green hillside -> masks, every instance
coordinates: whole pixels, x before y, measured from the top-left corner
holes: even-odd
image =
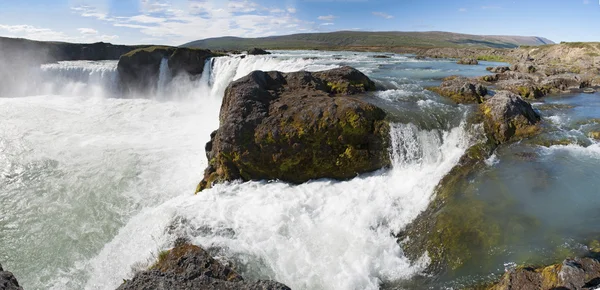
[[[258,38],[223,37],[200,40],[184,44],[185,47],[193,47],[217,50],[244,50],[254,47],[260,47],[266,49],[328,49],[351,48],[416,47],[477,47],[500,48],[514,48],[524,45],[531,46],[549,44],[554,44],[550,40],[539,37],[515,36],[488,36],[472,35],[443,32],[373,32],[341,31],[340,32],[299,34]]]

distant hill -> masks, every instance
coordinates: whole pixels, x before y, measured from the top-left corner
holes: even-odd
[[[219,50],[246,50],[253,47],[258,47],[266,49],[323,49],[358,48],[411,47],[476,47],[499,48],[515,48],[522,45],[533,46],[555,43],[545,38],[532,36],[489,36],[473,35],[444,32],[371,32],[341,31],[328,33],[312,33],[256,38],[223,37],[200,40],[188,43],[181,46]]]

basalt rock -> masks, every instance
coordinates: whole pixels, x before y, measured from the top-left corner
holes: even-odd
[[[563,289],[568,290],[591,289],[597,289],[600,285],[600,262],[591,258],[576,258],[564,260],[561,264],[557,264],[542,268],[526,267],[522,267],[509,271],[504,275],[499,283],[489,288],[489,290],[515,290],[519,289],[538,290]]]
[[[271,54],[271,53],[259,48],[253,48],[248,51],[248,55],[267,55]]]
[[[488,92],[487,88],[479,84],[474,81],[464,77],[453,76],[445,79],[439,87],[431,87],[427,89],[437,93],[442,96],[452,99],[454,102],[462,104],[477,103],[483,102],[483,98]]]
[[[389,124],[385,119],[387,113],[359,96],[365,92],[375,90],[375,84],[361,72],[349,66],[321,72],[301,72],[289,73],[256,71],[241,79],[234,82],[227,88],[221,109],[219,129],[211,135],[211,141],[205,146],[209,163],[203,181],[198,185],[197,192],[210,187],[213,183],[235,180],[280,180],[293,183],[302,183],[313,179],[328,178],[342,180],[353,178],[358,174],[374,171],[390,165],[388,150],[389,136]]]
[[[221,56],[221,54],[214,53],[209,50],[168,47],[155,47],[142,48],[132,51],[120,57],[118,65],[118,69],[120,80],[120,86],[123,92],[128,93],[147,93],[156,89],[158,81],[161,63],[166,58],[168,65],[171,76],[176,76],[184,72],[191,77],[202,75],[206,60],[212,57]]]
[[[23,288],[19,286],[19,284],[17,280],[11,272],[5,271],[3,269],[1,263],[0,265],[0,289],[5,290],[23,290]]]
[[[494,140],[499,144],[513,140],[530,136],[538,132],[538,128],[537,124],[541,117],[536,113],[530,104],[517,95],[507,91],[498,91],[493,97],[485,101],[481,106],[481,110],[483,114],[485,130],[488,136]]]
[[[200,247],[188,244],[178,245],[178,246],[171,250],[160,254],[159,259],[150,269],[136,274],[131,280],[126,280],[117,290],[140,290],[145,289],[168,290],[191,290],[195,289],[218,290],[232,290],[236,289],[249,290],[289,290],[290,288],[280,283],[272,281],[267,281],[247,282],[237,273],[232,269],[220,263],[213,258],[204,250]]]

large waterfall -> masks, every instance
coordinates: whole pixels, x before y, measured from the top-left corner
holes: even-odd
[[[365,54],[306,52],[289,52],[272,56],[224,57],[208,61],[203,76],[191,82],[188,78],[171,78],[166,67],[162,67],[156,97],[120,99],[115,92],[116,62],[66,62],[42,66],[43,77],[37,95],[23,98],[0,98],[0,114],[13,121],[0,123],[0,150],[6,153],[0,157],[0,198],[19,197],[1,205],[0,226],[15,230],[0,237],[0,242],[9,254],[7,261],[28,289],[114,289],[137,268],[147,266],[161,250],[169,248],[176,237],[184,235],[224,260],[233,261],[245,277],[252,279],[274,279],[297,289],[378,289],[382,282],[406,279],[420,272],[427,264],[427,258],[411,262],[404,256],[393,235],[413,220],[429,203],[438,182],[457,162],[471,142],[465,123],[467,107],[450,105],[438,97],[424,91],[418,78],[413,82],[397,75],[414,68],[415,59],[400,56],[387,60],[376,60]],[[255,182],[222,184],[194,196],[193,191],[207,163],[203,148],[212,130],[217,128],[221,99],[228,84],[256,69],[288,71],[325,69],[351,64],[381,82],[396,80],[395,89],[373,96],[398,112],[425,111],[436,121],[424,128],[417,123],[394,123],[391,131],[393,168],[364,175],[348,181],[317,180],[301,185],[292,185],[281,182]]]

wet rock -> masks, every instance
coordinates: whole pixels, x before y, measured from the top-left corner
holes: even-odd
[[[198,76],[202,74],[207,59],[217,56],[221,56],[222,54],[213,53],[210,50],[154,46],[135,50],[121,56],[118,63],[119,83],[122,90],[126,93],[147,93],[156,89],[158,81],[161,62],[165,59],[167,60],[170,73],[173,77],[181,73],[185,73],[190,76]]]
[[[549,93],[549,89],[545,87],[541,86],[534,80],[525,78],[523,79],[511,79],[498,81],[496,84],[496,87],[501,90],[509,91],[522,97],[526,99],[536,99],[541,98],[545,96]]]
[[[125,280],[123,284],[117,289],[122,290],[130,290],[147,289],[168,290],[172,289],[181,290],[203,289],[212,290],[232,290],[236,289],[253,290],[288,290],[290,288],[280,283],[272,281],[267,281],[247,282],[238,274],[232,269],[223,265],[214,259],[204,250],[200,247],[188,244],[182,244],[167,252],[162,252],[159,256],[159,260],[148,270],[138,273],[130,280]]]
[[[391,58],[391,56],[385,55],[376,55],[372,56],[373,58],[382,59],[387,59]]]
[[[508,66],[500,66],[496,67],[488,67],[485,69],[493,73],[504,73],[511,70],[510,69]]]
[[[248,51],[248,55],[270,55],[271,53],[259,48],[253,48]]]
[[[23,288],[19,286],[19,284],[17,280],[11,272],[5,271],[3,269],[1,263],[0,265],[0,289],[5,290],[23,290]]]
[[[256,71],[233,83],[227,88],[220,114],[220,128],[211,135],[211,140],[206,147],[209,164],[203,180],[198,187],[197,192],[210,187],[213,183],[235,180],[280,180],[293,183],[302,183],[312,179],[328,178],[344,180],[352,178],[359,174],[373,171],[390,165],[388,151],[389,135],[389,123],[385,120],[386,112],[355,95],[374,90],[376,85],[361,72],[348,66],[321,72],[301,72],[289,73]]]
[[[512,140],[523,138],[534,135],[539,129],[537,124],[540,120],[540,116],[534,111],[531,105],[519,96],[507,91],[498,91],[493,97],[485,101],[481,106],[484,119],[484,125],[487,135],[494,140],[497,144],[505,143]]]
[[[479,63],[477,59],[476,58],[472,58],[466,57],[468,58],[463,58],[458,61],[457,64],[466,65],[478,65]]]
[[[439,87],[431,87],[427,89],[437,93],[442,96],[447,97],[460,104],[479,103],[483,102],[483,98],[488,92],[486,87],[470,79],[464,77],[454,76],[445,79]]]
[[[590,258],[576,258],[574,259],[565,259],[562,263],[542,268],[524,267],[519,268],[509,271],[504,275],[499,283],[489,288],[491,290],[529,289],[534,290],[565,289],[596,289],[600,284],[600,264],[597,260]]]
[[[547,88],[552,92],[558,92],[565,91],[571,89],[578,89],[582,87],[587,86],[582,80],[580,76],[572,74],[563,74],[559,75],[554,75],[547,78],[542,81],[541,85]]]

